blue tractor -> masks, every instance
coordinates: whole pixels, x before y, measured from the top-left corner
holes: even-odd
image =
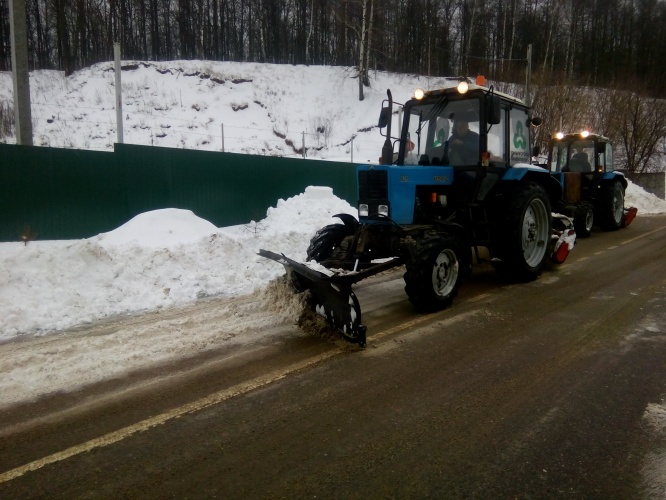
[[[563,134],[559,132],[551,139],[549,150],[548,165],[552,175],[563,185],[563,198],[553,207],[559,212],[573,218],[576,234],[580,237],[589,237],[595,225],[610,232],[629,225],[637,213],[637,208],[624,206],[626,188],[628,184],[623,172],[614,170],[612,142],[609,138],[584,131],[580,133]]]
[[[502,276],[513,281],[530,281],[539,277],[549,257],[562,263],[575,241],[575,232],[566,224],[567,218],[553,218],[551,209],[562,197],[562,185],[545,169],[531,164],[531,128],[541,121],[530,116],[530,109],[520,100],[485,86],[462,82],[456,87],[424,92],[419,90],[402,107],[399,137],[392,136],[391,127],[395,112],[390,90],[380,113],[379,127],[386,138],[379,164],[357,166],[358,218],[345,214],[336,215],[340,222],[325,226],[314,235],[307,251],[308,262],[302,263],[263,249],[259,254],[283,264],[298,290],[310,290],[312,308],[340,330],[344,337],[363,346],[366,341],[366,328],[362,324],[359,302],[351,288],[354,283],[390,268],[404,265],[405,292],[417,311],[432,312],[446,308],[457,294],[462,279],[471,273],[473,263],[489,259]]]

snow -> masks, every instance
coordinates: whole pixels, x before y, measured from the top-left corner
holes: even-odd
[[[228,152],[297,157],[304,139],[309,158],[352,161],[375,161],[380,155],[384,139],[376,128],[382,101],[390,87],[397,102],[406,102],[417,88],[435,88],[457,84],[457,80],[376,72],[372,74],[372,87],[366,89],[364,101],[358,101],[358,82],[349,68],[336,67],[204,61],[140,62],[123,60],[123,66],[137,68],[122,71],[124,143],[216,151],[224,150]],[[112,151],[116,136],[115,88],[113,62],[105,62],[80,70],[66,78],[63,72],[44,70],[30,72],[34,145]],[[11,73],[0,71],[0,101],[12,101]]]
[[[247,295],[284,273],[284,268],[256,255],[260,248],[278,251],[296,260],[305,260],[308,243],[313,234],[324,225],[336,222],[335,214],[357,212],[347,202],[336,197],[329,187],[309,187],[300,195],[278,202],[276,207],[268,209],[266,218],[258,222],[230,228],[218,228],[187,210],[166,209],[140,214],[113,231],[83,240],[0,243],[0,341],[31,333],[43,334],[55,330],[61,330],[109,316],[144,311],[185,304],[204,297]]]
[[[312,186],[288,200],[277,200],[264,219],[233,227],[219,228],[188,210],[166,209],[141,214],[112,231],[81,240],[0,243],[0,407],[75,388],[183,357],[193,356],[227,343],[247,343],[270,333],[270,327],[295,319],[301,304],[274,280],[284,274],[284,267],[256,254],[263,247],[302,262],[310,239],[320,227],[339,221],[331,217],[338,213],[356,214],[356,210],[326,187]],[[286,143],[274,134],[274,130],[298,143],[301,131],[324,126],[320,157],[336,158],[350,154],[349,147],[339,145],[354,135],[364,138],[354,142],[355,159],[366,161],[378,157],[383,140],[375,129],[365,133],[358,129],[374,126],[385,88],[400,89],[393,94],[407,99],[415,86],[434,87],[443,81],[426,83],[425,78],[380,74],[363,104],[356,101],[357,83],[340,69],[206,62],[207,72],[225,84],[185,74],[202,70],[202,62],[154,63],[123,75],[123,88],[135,93],[125,101],[129,127],[128,142],[169,146],[220,149],[213,141],[221,116],[235,113],[233,124],[250,132],[244,137],[224,137],[227,151],[268,154],[286,153]],[[115,136],[109,63],[95,66],[65,79],[60,73],[40,71],[31,75],[37,143],[106,148]],[[630,183],[625,204],[638,207],[640,215],[666,213],[666,203]],[[194,308],[211,300],[220,300],[215,308],[203,307],[194,314],[179,313],[180,308]],[[7,95],[7,74],[0,74],[0,100]],[[125,318],[120,327],[105,329],[105,324]],[[134,321],[138,313],[149,314],[152,321]],[[233,105],[246,105],[244,111],[229,111]],[[157,138],[155,133],[166,130],[166,136]],[[85,325],[96,331],[86,335]],[[156,68],[169,71],[161,77]],[[205,145],[200,137],[211,137]]]

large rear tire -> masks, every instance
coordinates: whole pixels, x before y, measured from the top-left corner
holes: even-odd
[[[624,211],[624,189],[619,180],[611,183],[602,185],[600,188],[601,191],[598,206],[597,204],[598,218],[601,226],[604,230],[611,231],[617,230],[622,227]]]
[[[499,247],[498,252],[500,260],[496,267],[502,278],[512,281],[533,281],[541,274],[547,258],[549,242],[552,230],[551,209],[549,199],[545,191],[540,185],[530,182],[522,186],[509,200],[506,206],[497,212],[506,214],[497,226],[500,232],[497,236]]]
[[[406,265],[406,272],[404,276],[406,292],[410,301],[419,312],[431,312],[441,310],[447,307],[457,295],[461,280],[462,272],[459,249],[455,239],[449,236],[435,233],[424,237],[412,251]]]

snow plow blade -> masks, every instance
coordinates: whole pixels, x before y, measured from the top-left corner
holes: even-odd
[[[361,324],[361,312],[359,302],[351,288],[352,284],[366,277],[361,273],[338,275],[334,274],[330,276],[280,254],[260,249],[258,255],[276,261],[284,266],[288,275],[292,272],[297,276],[292,276],[292,281],[296,289],[302,291],[309,290],[311,294],[310,305],[311,309],[340,331],[346,340],[357,344],[364,348],[366,344],[366,327]]]
[[[624,211],[622,223],[622,226],[625,227],[629,226],[636,216],[638,211],[639,210],[635,207],[631,207],[629,208],[625,208]]]

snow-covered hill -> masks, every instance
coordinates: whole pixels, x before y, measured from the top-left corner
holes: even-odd
[[[352,160],[356,162],[377,161],[383,141],[376,127],[382,100],[386,98],[386,89],[391,88],[395,100],[402,102],[410,98],[417,87],[432,88],[451,85],[451,80],[377,72],[372,74],[372,87],[366,89],[364,101],[358,101],[358,83],[348,68],[203,61],[138,62],[124,60],[122,74],[124,143],[219,151],[223,149],[228,152],[297,157],[304,141],[309,157],[342,160]],[[30,78],[34,141],[35,145],[112,151],[116,136],[115,88],[113,62],[97,64],[66,77],[58,71],[33,71]],[[11,73],[0,73],[0,101],[13,102]],[[7,138],[6,142],[13,143],[15,138]]]

